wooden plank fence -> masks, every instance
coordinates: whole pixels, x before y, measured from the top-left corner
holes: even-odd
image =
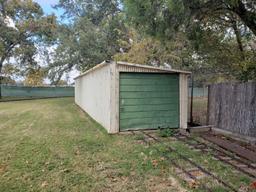
[[[225,83],[210,85],[208,99],[209,97],[208,106],[208,123],[215,126],[217,128],[237,134],[244,136],[256,137],[256,82],[249,82],[247,83]]]

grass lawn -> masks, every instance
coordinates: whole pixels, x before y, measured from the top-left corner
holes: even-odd
[[[108,135],[104,129],[76,106],[73,101],[73,98],[63,98],[59,99],[50,99],[27,101],[23,101],[0,103],[0,191],[95,191],[171,191],[175,192],[184,191],[200,191],[191,187],[177,178],[174,171],[174,166],[170,165],[156,150],[146,145],[140,144],[138,137],[127,135]],[[212,170],[221,177],[226,179],[238,188],[242,186],[248,186],[251,180],[242,174],[237,175],[237,173],[229,167],[211,158],[211,154],[201,154],[193,151],[181,143],[175,141],[171,144],[188,156]],[[164,147],[156,145],[160,150]],[[223,189],[216,189],[216,191],[223,191]]]

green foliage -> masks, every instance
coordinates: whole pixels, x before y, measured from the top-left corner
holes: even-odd
[[[43,12],[41,8],[37,3],[30,0],[25,1],[21,0],[1,0],[0,3],[0,64],[0,73],[2,73],[2,68],[5,63],[11,64],[15,64],[21,70],[26,71],[28,67],[34,66],[34,67],[38,64],[35,60],[35,56],[38,52],[38,47],[43,44],[47,44],[47,45],[53,41],[55,37],[56,19],[54,15],[44,16]],[[16,61],[13,63],[9,62],[11,58]],[[1,98],[1,92],[0,95]]]
[[[170,137],[174,135],[177,131],[176,129],[170,128],[159,128],[159,136],[162,137]]]
[[[256,49],[254,44],[256,39],[256,16],[255,1],[248,0],[244,1],[239,0],[229,1],[193,0],[195,1],[177,0],[141,1],[128,0],[124,0],[124,9],[131,24],[141,33],[145,32],[154,38],[161,40],[162,47],[164,41],[166,44],[174,42],[181,47],[180,52],[173,52],[175,56],[179,57],[182,61],[179,68],[184,68],[193,71],[198,81],[213,82],[217,79],[224,78],[223,80],[239,80],[246,81],[255,79],[255,66],[256,60],[254,56]]]
[[[142,133],[140,134],[136,134],[134,137],[135,140],[144,140],[145,138],[143,134]]]
[[[188,58],[188,54],[187,49],[189,47],[184,47],[187,41],[185,37],[182,33],[177,34],[177,38],[172,41],[162,41],[158,39],[146,36],[139,35],[135,30],[131,30],[129,36],[133,41],[130,43],[126,52],[118,53],[113,57],[115,60],[119,60],[134,63],[144,64],[158,66],[163,66],[168,67],[167,66],[178,69],[186,66],[186,58]],[[182,41],[184,44],[179,43]]]
[[[98,27],[94,26],[89,20],[85,18],[81,18],[78,22],[70,26],[64,25],[59,27],[58,34],[59,38],[58,42],[58,46],[55,51],[53,55],[53,62],[49,66],[49,76],[51,80],[52,84],[56,84],[61,78],[64,73],[69,71],[75,67],[81,71],[88,69],[101,62],[108,57],[110,57],[108,52],[103,50],[107,49],[106,48],[106,39],[104,35],[99,30],[98,32]]]
[[[181,24],[185,22],[186,17],[188,13],[182,0],[171,0],[147,1],[139,0],[141,1],[128,0],[124,0],[125,9],[127,13],[128,17],[135,25],[137,27],[151,35],[155,36],[162,39],[171,39],[175,37],[175,32],[182,28]]]
[[[80,71],[84,71],[94,66],[104,60],[112,59],[159,66],[165,64],[175,68],[190,70],[194,72],[196,81],[200,83],[213,82],[229,80],[239,80],[246,81],[255,79],[255,47],[249,48],[251,44],[255,41],[254,28],[251,24],[254,22],[255,14],[254,2],[249,0],[242,2],[240,0],[228,1],[194,0],[196,1],[176,0],[161,0],[153,1],[135,0],[111,1],[103,0],[67,1],[61,0],[57,8],[63,8],[65,11],[64,17],[72,19],[71,24],[67,26],[62,26],[59,31],[59,43],[55,55],[55,60],[50,66],[50,78],[54,84],[60,79],[63,73],[75,68]],[[245,18],[238,12],[243,9],[246,14]]]
[[[35,67],[37,68],[29,68],[26,70],[24,84],[27,86],[42,86],[44,83],[44,79],[46,76],[46,71],[45,69],[40,67]]]
[[[8,77],[2,76],[1,78],[0,76],[1,82],[2,84],[15,85],[16,84],[15,80],[10,77]]]
[[[57,85],[62,86],[67,86],[68,84],[68,82],[64,80],[60,80]]]
[[[16,83],[14,79],[15,79],[15,74],[18,74],[19,73],[19,69],[13,65],[7,63],[7,64],[4,65],[2,69],[2,72],[0,78],[2,78],[1,80],[2,84],[14,84]]]
[[[120,49],[128,40],[126,32],[126,27],[124,23],[124,15],[120,13],[118,1],[95,0],[93,1],[62,1],[55,7],[62,8],[66,11],[64,15],[70,19],[73,18],[73,21],[68,25],[60,25],[58,32],[58,37],[57,48],[54,54],[54,60],[49,67],[49,74],[52,84],[56,84],[64,73],[69,71],[74,68],[78,69],[80,71],[85,71],[105,60],[110,60],[115,53],[119,52]]]

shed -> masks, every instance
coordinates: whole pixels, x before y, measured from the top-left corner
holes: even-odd
[[[108,133],[117,133],[121,131],[144,129],[171,128],[187,128],[188,98],[188,77],[190,72],[178,70],[161,68],[124,62],[103,62],[75,78],[75,103],[79,106],[101,125],[107,129]]]

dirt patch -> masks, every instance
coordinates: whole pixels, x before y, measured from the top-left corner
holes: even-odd
[[[188,191],[184,189],[174,177],[165,178],[154,176],[153,176],[147,180],[146,183],[147,191],[154,192],[172,191],[179,192],[184,192]]]
[[[105,191],[113,192],[113,191],[117,192],[118,191],[140,191],[140,189],[143,189],[143,191],[154,192],[164,192],[168,191],[179,192],[187,192],[187,190],[183,188],[180,184],[178,180],[177,180],[173,177],[166,178],[162,176],[148,176],[147,178],[143,179],[139,178],[136,174],[135,172],[131,172],[130,176],[119,175],[118,170],[109,170],[104,174],[106,174],[105,178],[107,178],[107,185],[105,185]],[[139,187],[137,181],[140,180],[140,185]]]
[[[1,174],[5,173],[7,169],[7,165],[1,165],[0,163],[0,174]]]

